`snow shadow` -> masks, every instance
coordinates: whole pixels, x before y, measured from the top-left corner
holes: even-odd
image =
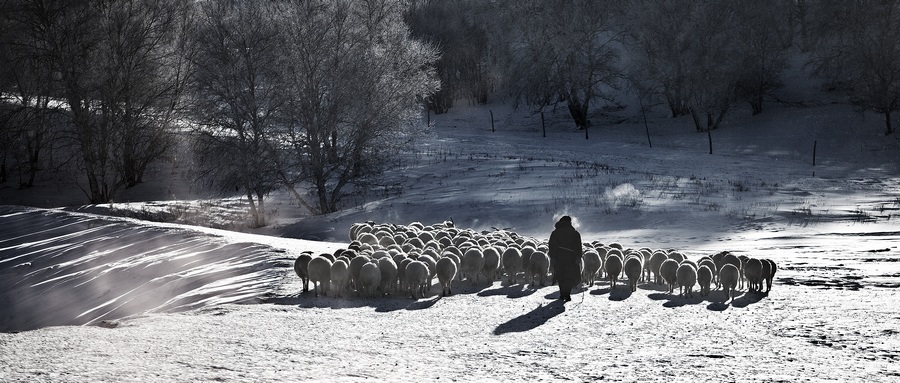
[[[529,296],[535,293],[537,290],[536,286],[521,284],[512,284],[514,285],[503,286],[496,288],[483,290],[477,293],[477,296],[481,297],[498,296],[502,295],[508,298],[521,298]]]
[[[533,310],[523,314],[497,326],[494,331],[494,335],[501,335],[516,332],[524,332],[532,330],[544,324],[552,318],[566,311],[563,300],[555,300],[549,303],[540,305]]]
[[[376,312],[389,312],[401,310],[420,310],[430,308],[441,299],[440,293],[430,295],[413,301],[408,295],[396,295],[380,297],[358,297],[355,293],[346,295],[342,297],[323,296],[315,297],[312,292],[307,292],[289,296],[271,297],[263,299],[261,303],[288,306],[294,306],[300,308],[314,308],[345,309],[367,307],[374,308]]]
[[[589,293],[592,295],[609,295],[608,299],[612,301],[622,301],[626,300],[632,296],[632,292],[627,285],[620,285],[615,288],[607,287],[593,290]]]

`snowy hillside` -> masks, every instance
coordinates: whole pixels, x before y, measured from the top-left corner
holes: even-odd
[[[0,381],[364,381],[573,381],[896,381],[900,375],[899,255],[900,147],[896,137],[883,137],[878,118],[826,100],[802,109],[774,104],[759,117],[737,110],[713,136],[714,154],[708,154],[707,135],[694,133],[690,120],[649,115],[650,147],[642,120],[632,110],[598,111],[590,139],[572,128],[563,110],[546,110],[547,138],[542,137],[540,117],[499,102],[487,106],[459,107],[434,118],[433,128],[378,189],[352,197],[362,205],[321,217],[308,217],[280,193],[270,197],[274,225],[242,233],[200,227],[227,227],[245,208],[239,199],[171,199],[173,192],[187,189],[181,170],[162,171],[112,204],[71,207],[81,196],[38,187],[25,194],[2,189],[3,204],[55,201],[65,210],[0,206],[0,333]],[[779,267],[771,294],[741,292],[732,303],[719,290],[706,297],[680,298],[656,284],[642,283],[634,293],[603,281],[579,290],[572,303],[560,304],[555,285],[456,282],[453,296],[441,298],[435,285],[428,297],[416,301],[401,293],[374,299],[318,297],[305,293],[291,267],[299,252],[330,253],[346,246],[350,224],[366,221],[401,224],[441,222],[452,218],[458,227],[490,231],[498,227],[546,240],[557,216],[573,215],[585,241],[617,242],[629,247],[679,249],[694,259],[720,251],[775,260]],[[110,217],[101,214],[159,216],[190,210],[193,226]],[[491,131],[489,112],[495,114],[495,132]],[[813,143],[817,146],[817,165],[812,164]]]

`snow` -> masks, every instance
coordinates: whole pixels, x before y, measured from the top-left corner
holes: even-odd
[[[239,232],[206,227],[227,227],[243,206],[236,198],[184,197],[203,194],[195,190],[172,199],[173,190],[190,190],[169,172],[160,172],[162,190],[127,191],[114,205],[70,207],[79,196],[60,195],[57,189],[38,186],[27,194],[0,188],[3,204],[60,206],[56,209],[0,206],[0,382],[162,381],[702,381],[896,381],[900,375],[900,315],[896,308],[900,278],[898,211],[900,207],[900,147],[896,137],[882,137],[879,117],[822,99],[804,109],[773,104],[759,117],[738,109],[713,136],[714,154],[708,154],[707,135],[694,132],[689,118],[671,119],[659,112],[650,115],[651,149],[641,120],[633,110],[597,112],[588,141],[568,123],[563,108],[546,110],[548,137],[542,137],[539,116],[498,101],[488,106],[460,106],[433,118],[434,125],[400,170],[388,174],[383,188],[355,207],[322,217],[306,217],[285,194],[273,194],[267,205],[275,209],[272,227]],[[440,298],[436,280],[429,296],[416,301],[398,293],[381,299],[314,297],[302,289],[291,265],[300,252],[329,253],[345,246],[352,222],[435,223],[452,218],[458,227],[488,230],[503,228],[546,240],[557,217],[572,214],[584,239],[623,243],[627,247],[676,248],[693,258],[724,250],[774,260],[780,267],[769,295],[741,292],[728,304],[719,290],[706,297],[680,298],[651,283],[640,284],[636,293],[601,282],[579,291],[568,304],[559,303],[555,285],[455,282],[453,296]],[[166,213],[179,209],[196,211],[184,223],[162,223],[105,215],[123,213]],[[488,108],[494,113],[496,132],[491,132]],[[813,141],[817,147],[817,165],[812,165]]]

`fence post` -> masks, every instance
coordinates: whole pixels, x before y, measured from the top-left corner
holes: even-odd
[[[492,110],[489,110],[491,118],[491,124],[492,132],[495,132],[494,119]]]

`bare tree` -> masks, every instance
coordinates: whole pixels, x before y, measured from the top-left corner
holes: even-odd
[[[435,64],[436,71],[441,80],[441,89],[427,100],[429,108],[439,114],[447,111],[457,99],[466,99],[473,103],[486,103],[494,85],[493,67],[489,51],[489,39],[485,25],[490,14],[489,7],[485,2],[468,0],[448,2],[448,1],[413,1],[405,17],[414,38],[428,42],[441,50],[441,56]]]
[[[432,95],[439,88],[432,66],[437,57],[436,51],[428,45],[411,38],[403,19],[404,5],[398,2],[380,0],[358,1],[321,1],[294,1],[285,17],[286,57],[283,63],[289,86],[288,102],[279,142],[287,143],[278,158],[282,182],[294,193],[300,204],[315,213],[327,213],[336,211],[347,186],[360,183],[379,175],[403,146],[409,143],[414,133],[413,127],[419,120],[421,109],[418,100]],[[307,200],[306,194],[312,195],[313,200]],[[310,193],[300,193],[304,188]]]
[[[278,180],[275,165],[273,136],[278,117],[289,96],[285,94],[281,68],[283,54],[274,5],[268,2],[225,1],[201,3],[196,19],[197,27],[193,44],[193,74],[192,86],[194,118],[198,125],[197,153],[204,177],[225,190],[241,191],[248,199],[254,226],[265,226],[265,212],[264,197],[277,187]]]
[[[524,2],[507,2],[501,10],[509,18],[505,21],[512,26],[506,38],[509,62],[508,84],[517,98],[527,104],[539,106],[550,105],[563,101],[567,103],[570,114],[579,128],[585,128],[588,124],[588,113],[592,103],[598,99],[612,100],[611,90],[618,86],[617,82],[623,75],[619,64],[622,32],[614,20],[614,3],[574,0],[561,2],[528,1]]]
[[[644,89],[653,89],[667,101],[673,117],[691,114],[697,131],[709,131],[717,128],[726,115],[739,100],[746,100],[751,104],[754,114],[761,112],[764,96],[781,86],[780,76],[786,64],[786,49],[791,46],[790,4],[782,1],[751,2],[735,1],[691,1],[660,0],[631,2],[631,42],[636,54],[631,77],[643,83],[639,86]]]
[[[40,71],[37,78],[50,79],[50,87],[36,92],[37,97],[60,97],[66,104],[58,108],[70,117],[68,134],[59,138],[67,141],[78,155],[78,163],[87,186],[84,190],[93,203],[110,201],[121,187],[132,186],[138,182],[149,163],[160,158],[167,148],[168,127],[173,118],[171,110],[179,93],[171,83],[172,31],[177,14],[183,10],[187,2],[183,0],[127,0],[111,2],[101,1],[32,0],[15,2],[15,17],[23,32],[17,42],[21,49],[23,61]]]
[[[787,65],[787,53],[793,42],[792,13],[793,5],[786,1],[747,1],[735,3],[733,9],[740,22],[735,27],[735,35],[736,52],[740,58],[737,88],[740,98],[747,101],[751,106],[753,115],[762,113],[764,97],[783,86],[781,76]]]
[[[892,121],[892,113],[900,109],[900,39],[896,39],[900,31],[900,1],[823,1],[816,4],[814,20],[816,25],[815,32],[818,43],[814,51],[813,63],[818,73],[835,82],[850,96],[853,103],[862,107],[876,111],[884,116],[886,136],[895,131]]]

